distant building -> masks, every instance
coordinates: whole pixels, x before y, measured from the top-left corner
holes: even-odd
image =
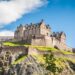
[[[14,37],[15,36],[0,36],[0,41],[11,41]]]
[[[32,22],[29,26],[27,23],[24,27],[24,25],[20,25],[19,28],[18,26],[14,34],[14,38],[18,41],[22,41],[22,40],[26,42],[27,43],[31,44],[32,45],[41,46],[45,46],[54,47],[60,49],[67,50],[71,50],[71,48],[69,48],[66,44],[66,34],[63,32],[53,32],[51,31],[51,27],[50,26],[45,24],[43,20],[39,23],[34,24]]]

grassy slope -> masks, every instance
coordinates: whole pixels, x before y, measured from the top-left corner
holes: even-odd
[[[16,43],[10,42],[4,42],[3,45],[10,46],[19,46],[32,47],[38,49],[36,50],[45,51],[55,51],[53,52],[57,51],[61,51],[59,52],[66,55],[69,54],[74,54],[74,53],[62,50],[58,50],[54,48],[42,46],[35,46],[23,44]],[[75,62],[74,58],[73,60],[69,58],[65,57],[60,58],[63,60],[67,60],[66,61],[68,60],[74,63],[75,63]],[[13,63],[14,64],[16,64],[22,61],[27,57],[25,56],[21,58]],[[40,54],[40,56],[35,56],[38,60],[39,62],[43,61],[44,62],[43,58]]]
[[[10,42],[4,42],[3,45],[8,46],[22,46],[35,48],[41,51],[58,51],[57,49],[49,47],[41,46],[35,46],[23,44],[16,43]],[[74,53],[62,50],[59,50],[61,53],[66,54],[74,54]]]

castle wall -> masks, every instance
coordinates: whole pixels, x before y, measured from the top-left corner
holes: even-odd
[[[57,49],[65,50],[66,49],[66,45],[62,43],[60,42],[62,41],[57,40],[54,36],[53,38],[53,46],[59,48]]]
[[[42,37],[44,38],[38,38],[40,39],[36,38],[38,39],[32,39],[31,44],[31,45],[38,46],[46,46],[53,47],[52,40],[52,38],[47,36]]]
[[[38,46],[46,46],[45,39],[32,39],[31,44],[31,45]]]
[[[31,27],[27,29],[24,31],[24,35],[23,38],[24,40],[29,39],[31,39],[35,34],[35,36],[39,36],[40,34],[40,28],[38,27]]]
[[[52,38],[53,37],[47,36],[43,37],[45,38],[45,42],[46,46],[53,47]]]
[[[39,53],[37,49],[35,48],[29,47],[28,51],[28,55],[38,55]]]
[[[54,37],[53,38],[53,46],[59,48],[57,49],[63,50],[72,51],[72,48],[67,46],[66,43],[63,42],[58,40]]]

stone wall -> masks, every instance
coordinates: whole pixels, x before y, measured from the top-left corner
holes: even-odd
[[[51,32],[51,30],[49,26],[47,25],[42,21],[42,22],[36,24],[32,24],[32,23],[29,25],[24,25],[26,26],[19,25],[21,26],[17,27],[17,31],[16,29],[14,38],[19,41],[23,39],[24,40],[25,40],[33,38],[34,35],[36,38],[40,36],[41,35],[45,35],[50,36]]]
[[[32,39],[31,44],[31,45],[38,46],[46,46],[45,39],[42,39],[38,38],[40,39]]]
[[[34,35],[37,36],[35,35],[39,36],[40,34],[40,28],[38,27],[39,28],[35,27],[37,28],[34,27],[29,29],[28,29],[24,31],[24,35],[23,38],[24,40],[33,38]]]
[[[2,51],[6,52],[7,51],[11,51],[13,53],[18,53],[22,52],[26,54],[28,54],[28,48],[27,48],[23,46],[12,46],[14,47],[10,46],[4,46],[2,50]]]
[[[58,40],[54,37],[43,36],[45,37],[41,38],[33,39],[32,38],[31,45],[38,46],[45,46],[49,47],[47,46],[52,47],[62,50],[72,51],[72,48],[67,46],[66,44]]]
[[[53,46],[59,48],[57,49],[66,50],[67,47],[65,46],[67,45],[62,42],[58,40],[54,37],[53,40]]]
[[[35,48],[29,47],[28,51],[28,55],[38,55],[39,53],[37,49]]]
[[[42,38],[33,39],[32,38],[31,45],[38,46],[46,46],[53,47],[52,38],[47,36],[45,36]]]
[[[48,36],[43,37],[45,38],[45,45],[51,47],[53,47],[52,37]]]
[[[28,53],[28,48],[23,46],[13,46],[15,47],[9,46],[4,46],[0,52],[0,57],[5,56],[7,52],[8,53],[9,53],[12,58],[12,62],[14,62],[19,56],[20,55],[27,55]]]

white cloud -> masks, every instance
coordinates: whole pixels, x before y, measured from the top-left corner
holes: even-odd
[[[0,1],[0,25],[3,25],[8,24],[15,21],[20,18],[25,14],[29,12],[34,9],[36,9],[36,8],[41,6],[46,2],[48,1],[46,0],[12,0],[8,1]]]
[[[14,32],[13,31],[5,30],[0,32],[0,36],[14,36]]]

